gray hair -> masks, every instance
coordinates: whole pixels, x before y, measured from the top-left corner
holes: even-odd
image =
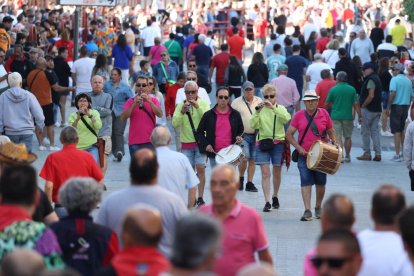
[[[342,71],[339,71],[336,76],[336,80],[340,82],[346,82],[348,81],[348,77],[346,72]]]
[[[20,74],[17,72],[12,72],[14,73],[10,73],[7,77],[7,81],[9,85],[11,88],[16,87],[21,87],[22,82],[22,78]]]
[[[193,269],[201,266],[210,257],[212,252],[216,250],[219,246],[220,241],[221,229],[220,224],[214,219],[203,214],[197,213],[190,213],[179,220],[176,225],[173,245],[170,260],[175,267],[186,269]]]
[[[198,89],[198,85],[197,84],[195,81],[187,81],[184,86],[184,90],[186,90],[186,88],[190,86],[195,87]]]
[[[198,40],[200,44],[204,43],[206,38],[207,37],[203,34],[201,34],[198,36]]]
[[[153,147],[167,146],[170,144],[171,140],[171,134],[167,127],[163,126],[157,126],[157,127],[153,129],[150,139],[151,139],[151,143],[155,146]]]
[[[97,205],[101,201],[102,189],[98,183],[93,178],[85,177],[78,177],[74,178],[71,178],[67,181],[64,184],[60,189],[59,194],[59,200],[63,207],[67,209],[69,213],[76,211],[79,211],[85,213],[90,213]]]
[[[79,138],[77,131],[74,127],[70,126],[66,126],[61,132],[60,136],[60,140],[62,144],[75,144],[78,142]]]
[[[321,70],[320,74],[322,79],[323,79],[327,78],[331,76],[331,70],[329,69],[324,69],[322,70]]]
[[[227,169],[231,171],[232,173],[232,177],[234,182],[239,183],[240,179],[239,178],[239,172],[234,166],[226,164],[222,164],[217,166],[212,170],[212,172]]]

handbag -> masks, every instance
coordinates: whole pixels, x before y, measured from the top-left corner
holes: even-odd
[[[97,137],[97,143],[93,144],[98,147],[99,163],[100,167],[103,168],[104,166],[104,156],[105,144],[105,140],[101,137],[99,137],[95,131],[93,129],[86,121],[82,115],[81,118],[81,119],[84,124],[88,129],[91,132]]]
[[[299,145],[301,145],[307,132],[313,121],[313,119],[317,112],[317,110],[315,110],[315,111],[309,119],[308,117],[308,123],[306,128],[299,142]],[[296,163],[298,162],[299,154],[299,152],[295,149],[292,153],[292,155],[291,160]],[[306,112],[305,110],[304,112]]]
[[[276,114],[274,117],[273,131],[272,138],[265,139],[261,140],[259,140],[259,149],[264,152],[271,151],[274,147],[274,140],[275,132]],[[260,134],[259,135],[260,137]]]

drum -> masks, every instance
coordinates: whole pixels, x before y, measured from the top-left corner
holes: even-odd
[[[227,147],[220,150],[216,155],[215,159],[217,164],[229,164],[235,166],[237,166],[243,161],[244,157],[243,151],[241,147],[237,145],[231,145]]]
[[[332,175],[336,173],[342,161],[342,148],[318,140],[312,144],[308,153],[307,160],[306,164],[307,164],[308,169],[313,170]]]

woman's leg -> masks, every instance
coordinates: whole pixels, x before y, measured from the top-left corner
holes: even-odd
[[[270,168],[269,164],[262,164],[261,166],[260,164],[262,179],[262,187],[266,203],[269,202],[270,202]]]
[[[66,122],[66,113],[65,115],[66,109],[66,105],[67,97],[66,95],[62,95],[59,100],[60,106],[61,120],[62,118],[61,122],[61,126],[63,126]]]

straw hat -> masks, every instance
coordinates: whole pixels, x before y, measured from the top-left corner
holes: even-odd
[[[304,101],[314,100],[319,99],[319,97],[314,90],[307,90],[307,92],[306,90],[302,99]]]
[[[25,145],[23,144],[15,144],[10,142],[0,146],[0,162],[11,163],[9,164],[18,163],[27,163],[29,164],[34,162],[37,158],[36,154],[29,153]]]

